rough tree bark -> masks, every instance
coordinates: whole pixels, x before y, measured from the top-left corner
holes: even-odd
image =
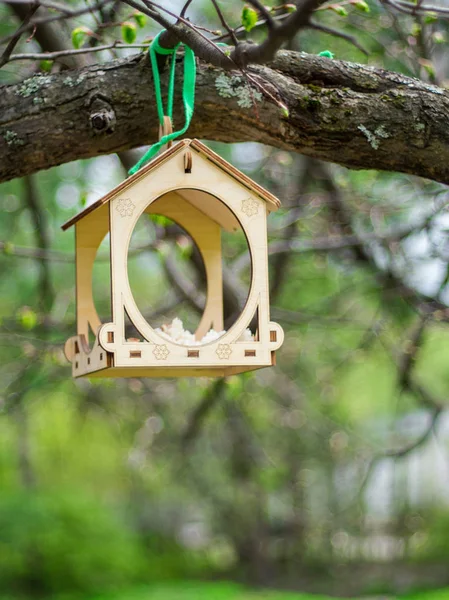
[[[373,168],[414,174],[449,184],[449,92],[415,79],[379,69],[305,54],[284,51],[279,53],[272,65],[252,67],[251,71],[271,94],[277,97],[288,106],[290,114],[287,118],[269,97],[258,99],[251,106],[251,97],[258,96],[258,91],[248,92],[247,83],[240,73],[229,73],[203,63],[199,64],[195,115],[188,136],[228,142],[256,141],[354,168]],[[0,96],[0,182],[74,160],[124,150],[154,142],[156,138],[157,120],[150,66],[146,56],[140,56],[53,75],[38,75],[18,84],[4,87]],[[183,113],[179,108],[174,127],[182,125]]]

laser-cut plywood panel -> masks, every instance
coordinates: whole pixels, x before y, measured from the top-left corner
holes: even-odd
[[[270,321],[267,243],[267,214],[279,207],[279,201],[198,141],[184,140],[171,148],[65,225],[64,229],[76,224],[76,253],[78,334],[66,342],[66,356],[72,363],[73,376],[128,377],[223,376],[274,365],[274,353],[283,343],[283,331],[279,325]],[[235,324],[222,336],[213,342],[189,348],[161,337],[147,322],[137,307],[129,286],[127,262],[130,239],[138,218],[143,212],[162,214],[175,221],[191,235],[203,257],[207,281],[207,298],[204,313],[196,333],[198,340],[212,327],[218,331],[223,329],[223,311],[221,230],[234,231],[242,229],[247,239],[251,260],[252,273],[250,290],[247,302]],[[100,242],[110,232],[112,322],[101,324],[92,299],[92,267]],[[258,322],[256,339],[247,342],[238,341],[256,313]],[[125,339],[125,312],[142,338]],[[89,326],[97,337],[91,350],[87,344]]]

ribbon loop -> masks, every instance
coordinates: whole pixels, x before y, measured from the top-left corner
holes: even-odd
[[[154,39],[149,48],[149,52],[152,68],[157,110],[159,122],[162,129],[164,128],[164,117],[169,117],[172,121],[173,109],[175,76],[176,58],[176,50],[182,45],[184,49],[184,58],[183,81],[182,96],[185,118],[185,125],[179,130],[162,136],[159,141],[152,145],[138,162],[129,171],[129,175],[133,175],[161,149],[164,145],[169,143],[186,132],[190,124],[194,109],[196,74],[196,65],[194,53],[190,47],[183,43],[181,43],[171,49],[162,48],[159,43],[159,38],[163,31],[161,31]],[[157,61],[157,54],[168,55],[172,55],[169,75],[167,108],[165,114],[162,97],[160,78]]]

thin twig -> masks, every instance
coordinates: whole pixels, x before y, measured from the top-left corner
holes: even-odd
[[[180,13],[180,16],[184,18],[189,7],[192,1],[193,0],[187,0],[187,1],[183,7]]]
[[[31,6],[30,9],[23,22],[11,39],[0,58],[0,68],[6,64],[10,59],[12,52],[20,39],[21,35],[25,31],[24,27],[26,27],[30,21],[33,16],[40,6],[38,2],[34,2]]]
[[[234,29],[228,24],[218,3],[217,0],[211,0],[217,14],[222,25],[226,30],[234,43],[236,45],[239,43],[234,31]]]
[[[310,21],[308,27],[308,28],[328,34],[345,40],[354,46],[366,55],[368,56],[369,52],[358,42],[356,38],[350,35],[338,30]]]
[[[29,258],[55,262],[72,263],[76,260],[75,259],[72,253],[53,250],[48,250],[44,252],[41,248],[37,247],[32,248],[30,247],[18,246],[10,242],[0,241],[0,251],[3,251],[3,257],[22,258]],[[128,257],[133,258],[151,250],[156,250],[155,245],[143,245],[129,250]],[[99,253],[96,258],[96,261],[102,262],[111,260],[109,254],[105,253]]]
[[[427,442],[434,431],[438,421],[442,413],[441,407],[435,407],[432,412],[429,425],[422,434],[413,441],[397,449],[390,449],[375,455],[370,461],[367,467],[358,492],[360,498],[367,487],[375,468],[380,461],[387,459],[400,459],[406,457],[414,451],[421,447]]]
[[[417,5],[401,0],[383,0],[382,3],[395,9],[404,14],[413,15],[413,16],[420,15],[424,15],[429,13],[433,13],[441,17],[449,17],[449,9],[446,9],[440,6],[432,5],[421,5],[419,9],[418,9]]]
[[[408,337],[405,347],[397,361],[398,381],[401,388],[406,388],[410,386],[411,378],[411,372],[416,362],[418,353],[423,341],[425,330],[429,320],[428,315],[419,315],[418,323],[414,328],[414,329]]]
[[[39,5],[45,8],[55,10],[63,13],[67,16],[72,16],[73,10],[66,5],[59,3],[46,0],[39,0]],[[9,4],[29,4],[28,0],[7,0]]]
[[[277,23],[280,23],[290,17],[290,13],[285,13],[271,19]],[[246,29],[242,26],[240,26],[236,28],[235,27],[234,32],[237,37],[246,34]],[[227,39],[230,35],[227,33],[218,34],[216,38],[212,38],[212,41],[217,42]],[[266,25],[266,21],[263,19],[257,21],[253,27],[252,31],[253,31]]]
[[[116,42],[102,46],[88,47],[77,49],[64,50],[44,53],[19,53],[11,55],[8,62],[22,60],[55,60],[60,57],[84,54],[101,52],[106,50],[115,49],[144,48],[148,48],[151,43],[131,44],[127,44]]]

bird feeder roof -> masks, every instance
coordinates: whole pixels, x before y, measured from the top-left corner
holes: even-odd
[[[66,230],[90,213],[98,209],[109,202],[116,194],[126,190],[137,181],[146,176],[157,168],[162,164],[184,150],[187,147],[201,154],[234,179],[257,195],[266,202],[269,211],[277,210],[280,206],[280,201],[273,195],[214,152],[204,144],[198,140],[184,139],[177,143],[155,158],[133,175],[128,178],[113,189],[107,194],[89,206],[84,209],[75,216],[62,225],[62,229]]]

